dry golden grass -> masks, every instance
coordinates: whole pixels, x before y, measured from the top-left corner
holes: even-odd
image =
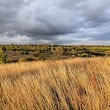
[[[55,61],[48,61],[42,62],[44,61],[26,63],[8,64],[4,65],[0,65],[0,110],[103,110],[107,108],[109,110],[110,100],[110,59],[108,58],[76,58],[74,59],[63,60]]]

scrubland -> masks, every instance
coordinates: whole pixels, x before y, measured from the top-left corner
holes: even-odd
[[[103,110],[109,107],[110,103],[110,58],[75,58],[73,59],[62,60],[54,61],[48,61],[26,62],[22,63],[2,64],[0,66],[0,110]]]

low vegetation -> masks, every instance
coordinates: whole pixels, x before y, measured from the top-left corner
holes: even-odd
[[[18,62],[20,61],[21,63],[21,58],[24,58],[26,62],[29,61],[34,61],[43,60],[41,59],[46,60],[55,60],[64,59],[80,57],[109,57],[110,55],[110,46],[82,46],[84,45],[80,46],[72,46],[56,45],[52,45],[54,46],[48,45],[17,45],[11,44],[13,45],[0,45],[0,49],[4,52],[5,56],[5,57],[9,60],[4,63],[11,63]],[[32,58],[34,60],[27,60],[28,58]]]
[[[109,107],[110,103],[110,58],[76,58],[72,59],[55,61],[46,61],[28,62],[5,64],[1,64],[0,67],[0,110],[105,110]],[[24,59],[20,59],[23,60],[24,62]]]

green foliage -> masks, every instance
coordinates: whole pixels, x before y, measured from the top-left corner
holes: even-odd
[[[27,61],[26,58],[19,58],[18,62],[26,62]]]
[[[1,48],[0,50],[0,63],[7,63],[7,56],[8,55],[4,54],[4,52]]]
[[[81,57],[89,57],[89,54],[85,53],[81,54]]]
[[[4,53],[4,52],[0,47],[0,58]]]
[[[71,53],[72,55],[76,55],[77,51],[75,49],[71,49]]]
[[[11,58],[7,58],[7,63],[12,63],[12,59]]]
[[[29,51],[25,50],[23,50],[22,49],[21,54],[28,55],[29,55]]]
[[[20,56],[22,59],[23,55],[28,55],[31,57],[31,56],[33,54],[34,55],[34,59],[42,59],[42,56],[45,56],[44,60],[45,59],[47,58],[52,59],[60,59],[74,57],[94,57],[101,56],[110,57],[110,46],[83,46],[85,45],[81,46],[70,46],[54,45],[53,52],[51,50],[51,45],[18,45],[12,44],[14,45],[0,45],[0,47],[3,53],[2,57],[0,57],[0,62],[2,63],[17,62],[18,60],[17,53],[19,56],[19,52],[17,52],[16,51],[20,51],[22,55]],[[9,54],[9,58],[13,60],[9,61],[7,59],[7,55],[5,55],[5,53]],[[30,54],[30,56],[29,54],[29,52],[33,53],[32,54]],[[33,60],[31,59],[27,60],[29,61]],[[11,50],[16,52],[13,52],[9,50]],[[8,52],[5,52],[6,51]]]
[[[106,56],[106,53],[99,52],[95,51],[91,51],[93,52],[90,54],[97,56]]]
[[[3,54],[2,58],[2,62],[5,63],[7,63],[7,55],[5,54]]]
[[[64,49],[64,54],[67,55],[68,55],[68,48],[64,48],[63,51]]]
[[[25,50],[24,53],[25,55],[29,55],[29,51]]]

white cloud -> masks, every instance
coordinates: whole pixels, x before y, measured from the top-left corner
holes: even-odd
[[[5,36],[6,32],[3,37],[0,37],[0,44],[5,44],[3,43],[8,44],[29,44],[32,39],[31,38],[24,35],[25,36],[17,35],[13,37],[8,37],[6,34]]]

